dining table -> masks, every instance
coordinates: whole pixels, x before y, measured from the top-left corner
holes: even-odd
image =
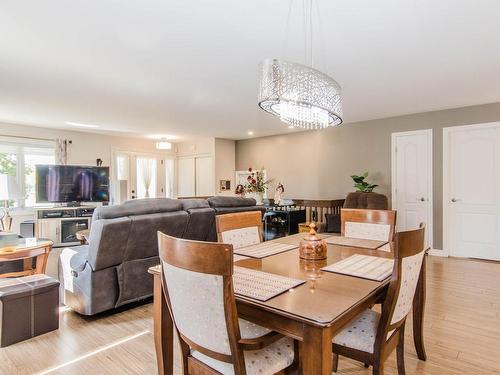
[[[336,273],[323,271],[322,268],[357,254],[388,258],[393,258],[393,243],[390,244],[390,251],[340,245],[328,243],[327,259],[319,261],[307,261],[300,258],[298,246],[305,233],[274,239],[273,242],[296,245],[294,249],[260,259],[248,258],[236,261],[235,265],[291,278],[305,280],[306,282],[264,302],[235,294],[239,317],[255,323],[299,341],[300,353],[299,373],[310,375],[321,374],[332,375],[332,339],[343,327],[364,310],[382,302],[388,287],[390,278],[378,281]],[[161,266],[150,267],[149,271],[154,277],[154,304],[153,308],[154,326],[154,338],[159,374],[173,374],[174,326],[161,286]],[[418,359],[426,361],[426,356],[423,337],[423,329],[425,298],[425,256],[413,302],[413,336]],[[323,239],[328,236],[322,233]]]

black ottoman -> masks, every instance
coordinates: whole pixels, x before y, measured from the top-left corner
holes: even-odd
[[[39,274],[25,277],[15,278],[0,279],[0,347],[4,347],[51,331],[58,329],[59,325],[59,282],[51,277]]]

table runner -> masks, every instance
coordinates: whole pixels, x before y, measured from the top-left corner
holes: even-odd
[[[385,241],[365,239],[361,239],[341,236],[333,236],[326,239],[325,241],[330,244],[345,246],[356,247],[371,249],[378,249],[389,242]]]
[[[262,258],[278,254],[279,253],[294,249],[298,247],[297,245],[293,245],[273,242],[263,242],[261,243],[240,248],[234,250],[234,253],[237,254],[254,258]]]
[[[251,269],[242,267],[234,266],[233,282],[234,292],[239,295],[259,300],[264,302],[297,286],[305,282],[304,280],[295,279]]]
[[[378,281],[382,281],[392,274],[394,264],[394,260],[379,257],[356,254],[343,260],[323,268],[321,269],[324,271],[336,273]]]

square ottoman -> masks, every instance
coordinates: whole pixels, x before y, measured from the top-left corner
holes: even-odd
[[[58,329],[59,325],[59,281],[45,275],[38,274],[24,277],[0,279],[0,347],[4,347],[51,331]]]

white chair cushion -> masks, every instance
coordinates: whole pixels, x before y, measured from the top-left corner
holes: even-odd
[[[256,338],[261,337],[271,332],[272,331],[268,329],[254,323],[247,321],[243,319],[239,319],[239,323],[241,338],[248,339],[252,339]]]
[[[374,353],[374,346],[378,325],[380,318],[380,314],[370,309],[367,309],[355,318],[334,337],[333,342],[335,344],[369,353]]]
[[[270,375],[280,371],[291,365],[294,359],[294,349],[293,340],[288,338],[284,338],[260,350],[250,351],[245,351],[244,354],[246,371],[247,375]],[[190,352],[192,356],[210,367],[224,375],[233,375],[235,372],[232,364],[216,360],[201,353],[194,350]]]
[[[344,231],[345,237],[384,241],[389,241],[390,232],[391,226],[387,224],[379,224],[359,222],[345,222]]]
[[[223,243],[232,244],[234,249],[238,249],[244,247],[260,243],[261,241],[257,225],[252,227],[247,227],[236,229],[226,231],[221,233],[222,241]]]

